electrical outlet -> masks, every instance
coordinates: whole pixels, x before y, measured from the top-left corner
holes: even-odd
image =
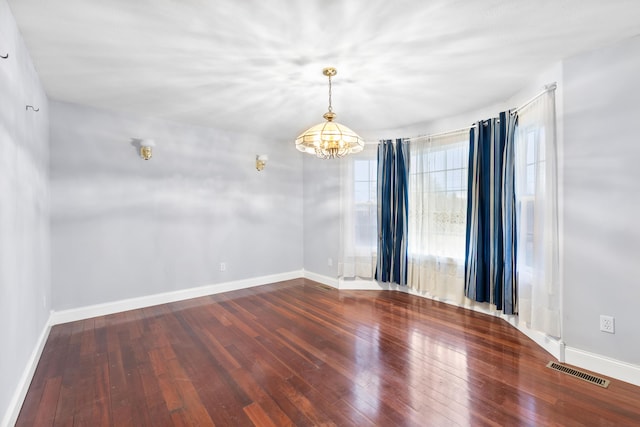
[[[615,322],[614,317],[605,315],[600,315],[600,331],[601,331],[613,334],[615,333]]]
[[[226,271],[226,264],[225,262],[221,262],[220,265],[220,271],[222,272]]]
[[[328,266],[333,266],[333,262],[332,258],[328,258]]]

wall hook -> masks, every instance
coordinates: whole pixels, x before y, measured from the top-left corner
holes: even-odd
[[[0,58],[7,59],[9,56],[8,52],[6,55],[0,55]]]
[[[28,111],[30,107],[34,112],[38,112],[39,111],[39,107],[38,109],[36,109],[32,106],[30,105],[26,105],[26,110]]]

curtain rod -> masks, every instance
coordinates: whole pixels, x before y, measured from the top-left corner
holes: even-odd
[[[465,127],[449,131],[442,132],[434,134],[415,136],[417,137],[406,138],[410,141],[416,141],[430,138],[443,136],[451,134],[460,133],[467,131],[474,127],[475,127],[475,123],[470,126]],[[546,93],[550,91],[556,90],[557,86],[557,82],[553,82],[544,86],[544,90],[537,94],[535,96],[528,100],[520,106],[512,109],[511,112],[516,112],[521,110],[527,107],[540,97]]]
[[[556,90],[557,86],[557,82],[553,82],[544,86],[544,90],[539,93],[530,99],[520,106],[512,110],[512,111],[516,112],[521,110],[527,107],[540,97],[547,93],[551,91]]]
[[[473,126],[469,126],[449,131],[434,134],[415,136],[417,137],[406,138],[410,141],[414,141],[431,138],[436,137],[444,136],[452,134],[461,133],[465,132],[469,130],[476,125],[471,125]]]

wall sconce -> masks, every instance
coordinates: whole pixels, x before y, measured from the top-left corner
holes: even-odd
[[[258,171],[262,171],[265,167],[268,160],[268,156],[264,154],[262,155],[257,155],[256,158],[256,168]]]
[[[141,157],[145,160],[149,160],[152,156],[152,149],[155,145],[155,144],[154,140],[150,139],[145,139],[141,141],[140,142],[140,153]]]

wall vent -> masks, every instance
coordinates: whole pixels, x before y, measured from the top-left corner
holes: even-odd
[[[595,376],[579,370],[551,361],[545,366],[552,369],[566,374],[583,380],[596,385],[606,388],[609,386],[610,382],[609,380]]]

